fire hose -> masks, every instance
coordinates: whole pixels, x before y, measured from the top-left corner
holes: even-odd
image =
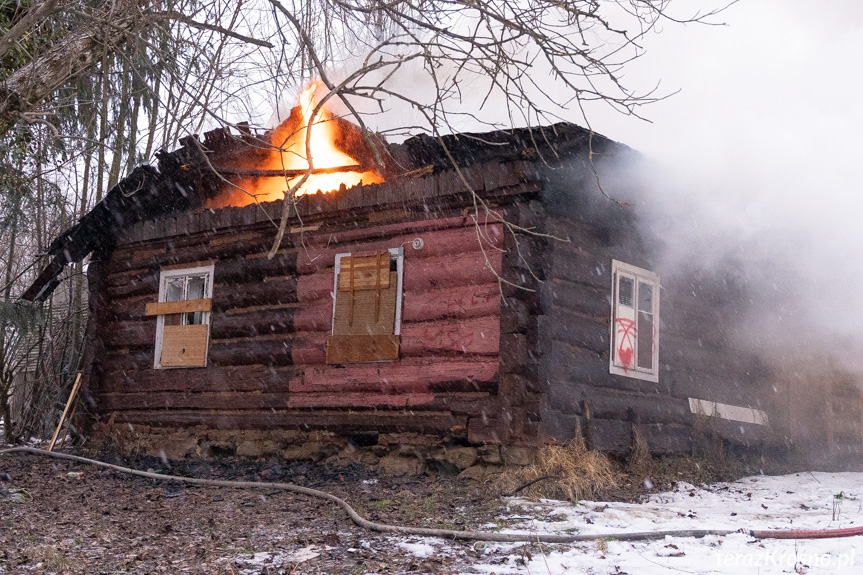
[[[642,541],[663,539],[667,537],[689,537],[700,538],[711,535],[724,536],[739,533],[758,539],[808,539],[845,537],[863,535],[863,526],[850,528],[817,530],[750,530],[746,529],[728,530],[704,529],[588,534],[499,533],[462,530],[438,529],[386,524],[369,520],[363,517],[345,500],[331,493],[289,483],[221,480],[177,476],[137,470],[65,453],[47,451],[30,447],[15,447],[0,451],[0,456],[12,453],[26,453],[45,456],[98,466],[122,473],[157,480],[187,484],[246,489],[273,489],[296,493],[330,501],[342,508],[356,525],[376,532],[402,534],[461,540],[519,543],[570,543],[608,539],[623,541]]]

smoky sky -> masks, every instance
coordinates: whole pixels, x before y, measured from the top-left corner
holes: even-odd
[[[863,244],[861,166],[863,111],[860,101],[863,73],[859,60],[863,37],[863,4],[856,2],[813,3],[800,1],[746,0],[733,5],[720,18],[727,26],[666,25],[646,42],[647,54],[628,70],[625,80],[635,87],[647,88],[659,82],[661,90],[678,93],[643,110],[650,123],[607,112],[598,106],[593,112],[593,129],[638,150],[659,168],[642,182],[643,203],[675,224],[667,228],[669,258],[701,259],[710,265],[734,260],[755,294],[747,331],[752,341],[768,341],[793,350],[835,350],[849,359],[849,347],[859,346],[863,332]]]

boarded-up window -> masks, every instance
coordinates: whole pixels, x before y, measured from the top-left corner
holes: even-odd
[[[210,316],[212,300],[213,265],[181,269],[163,270],[160,275],[159,303],[147,304],[145,315],[157,315],[157,326],[154,368],[205,367],[207,360]]]
[[[659,278],[655,273],[617,261],[612,261],[613,299],[610,373],[651,381],[658,382],[658,348]]]
[[[332,331],[327,341],[327,363],[389,361],[398,359],[400,338],[401,294],[403,267],[403,252],[401,247],[386,251],[367,253],[340,254],[335,257],[335,269],[333,323]]]

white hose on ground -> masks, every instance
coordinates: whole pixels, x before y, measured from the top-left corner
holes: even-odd
[[[275,489],[297,493],[330,501],[344,509],[354,523],[366,529],[378,532],[467,540],[498,542],[515,542],[570,543],[608,539],[627,541],[657,540],[667,537],[704,537],[710,535],[725,536],[735,533],[742,533],[758,538],[819,538],[863,535],[863,527],[829,530],[754,531],[742,529],[736,530],[676,530],[620,533],[588,534],[504,533],[439,529],[394,525],[371,521],[361,516],[344,500],[330,493],[289,483],[219,480],[195,478],[161,474],[137,470],[65,453],[47,451],[30,447],[15,447],[0,451],[0,456],[11,453],[26,453],[68,460],[97,466],[123,473],[158,480],[190,484],[246,489]]]

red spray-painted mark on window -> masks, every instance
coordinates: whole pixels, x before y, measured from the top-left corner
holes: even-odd
[[[626,318],[616,318],[617,330],[617,339],[618,343],[617,354],[618,361],[623,364],[625,370],[633,363],[635,337],[637,332],[634,320]]]

